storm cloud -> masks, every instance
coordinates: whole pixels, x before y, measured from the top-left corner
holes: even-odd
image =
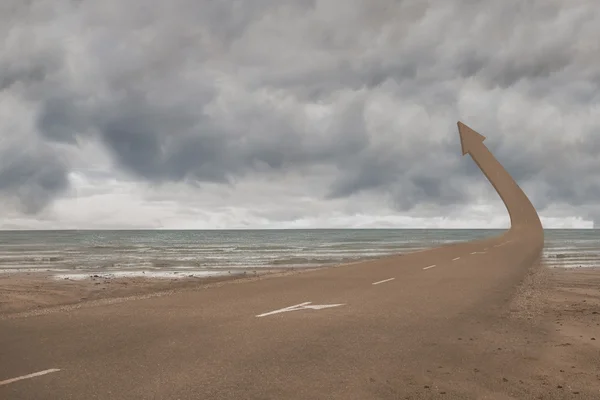
[[[227,204],[246,216],[247,226],[269,226],[269,221],[317,220],[326,225],[331,206],[343,213],[346,222],[370,209],[413,218],[463,218],[476,204],[492,204],[494,217],[503,213],[496,196],[472,161],[461,157],[455,121],[461,120],[488,137],[486,143],[530,196],[542,215],[551,218],[580,218],[600,225],[600,80],[599,63],[600,11],[593,2],[457,0],[442,2],[317,0],[197,1],[92,1],[9,0],[0,17],[0,122],[0,197],[33,221],[40,216],[61,226],[62,211],[76,199],[82,204],[89,200],[89,217],[83,216],[67,226],[93,226],[95,199],[103,195],[115,209],[125,192],[167,219],[185,209],[185,218],[200,218],[209,227],[214,215],[234,212],[222,208]],[[256,191],[272,194],[259,202]],[[139,226],[137,218],[123,225]],[[192,214],[193,204],[204,204]]]

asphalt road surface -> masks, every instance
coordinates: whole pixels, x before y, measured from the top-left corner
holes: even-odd
[[[459,398],[460,385],[441,390],[422,386],[410,389],[420,374],[435,367],[459,374],[463,360],[474,356],[449,344],[473,335],[475,327],[491,319],[505,306],[530,267],[539,258],[544,238],[538,215],[524,193],[484,145],[482,137],[459,122],[463,152],[471,155],[503,199],[511,218],[511,229],[499,237],[459,244],[362,263],[209,288],[92,307],[74,308],[59,312],[0,321],[0,399],[355,399],[404,398],[405,393],[416,393],[413,398]]]

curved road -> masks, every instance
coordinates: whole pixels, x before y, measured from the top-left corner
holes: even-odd
[[[461,398],[477,385],[493,394],[494,388],[463,367],[470,362],[487,357],[473,340],[485,336],[484,325],[504,310],[515,289],[541,253],[544,235],[538,215],[527,197],[483,143],[484,137],[458,122],[463,154],[470,154],[504,201],[511,218],[511,228],[501,236],[356,264],[246,282],[234,282],[203,290],[180,292],[171,295],[0,321],[0,399],[17,399],[384,399],[401,398]],[[445,388],[422,385],[428,373],[458,377]]]

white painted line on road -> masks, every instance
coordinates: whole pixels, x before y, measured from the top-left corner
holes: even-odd
[[[311,303],[312,302],[305,302],[292,306],[288,307],[258,315],[255,317],[260,317],[274,314],[289,311],[293,311],[294,309],[298,309],[298,307],[302,307]]]
[[[454,261],[461,259],[460,258],[462,257],[457,257],[453,259],[451,260]]]
[[[477,252],[471,252],[470,254],[472,255],[477,254],[479,253]]]
[[[372,285],[376,285],[387,282],[394,280],[396,278],[390,278],[388,279],[372,283]]]
[[[424,269],[422,270],[425,270],[436,267],[436,265],[431,265],[427,267],[422,268]]]
[[[60,371],[60,369],[50,369],[38,372],[6,380],[0,381],[0,386],[9,384],[18,381],[35,377],[45,375],[51,373]]]
[[[255,317],[262,317],[279,313],[309,309],[317,310],[341,306],[346,304],[337,304],[315,305],[311,305],[310,306],[311,302],[305,302],[296,305],[269,312],[257,315]]]

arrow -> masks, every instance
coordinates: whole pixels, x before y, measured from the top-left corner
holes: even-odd
[[[461,141],[462,154],[465,155],[468,153],[471,153],[471,149],[477,148],[477,144],[484,141],[486,137],[476,132],[470,128],[459,121],[458,123],[459,133]]]
[[[337,307],[345,304],[335,304],[315,305],[311,305],[311,302],[306,302],[292,306],[269,312],[257,315],[255,317],[262,317],[275,314],[286,312],[297,311],[307,309],[319,310],[328,308]]]
[[[505,205],[509,214],[511,223],[510,232],[525,230],[530,234],[529,238],[533,239],[535,250],[541,252],[543,245],[543,229],[538,214],[530,200],[510,175],[484,144],[485,137],[466,125],[459,121],[458,126],[463,156],[468,153],[484,174],[495,189]]]

